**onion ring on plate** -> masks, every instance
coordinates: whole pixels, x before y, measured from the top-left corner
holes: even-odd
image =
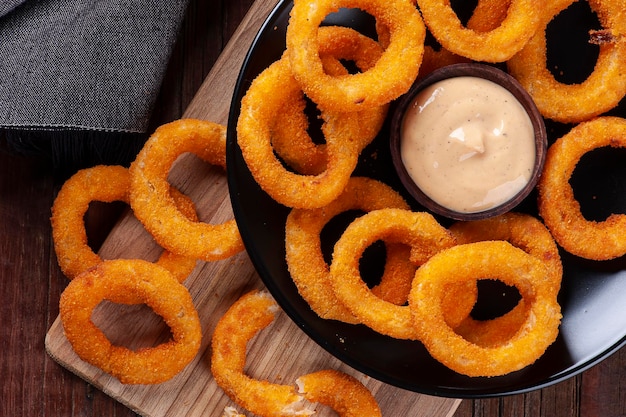
[[[326,0],[316,1],[315,7],[310,7],[310,2],[303,0],[296,0],[292,9],[286,34],[287,54],[294,76],[302,86],[303,92],[322,109],[343,112],[350,112],[385,105],[405,93],[416,79],[422,58],[426,30],[418,11],[408,0],[390,0],[383,2],[371,0]],[[390,41],[375,66],[364,72],[352,75],[335,77],[325,73],[319,51],[318,28],[328,14],[338,11],[340,8],[359,8],[372,15],[390,31]]]
[[[191,297],[186,288],[181,284],[164,268],[150,262],[139,260],[105,260],[72,280],[60,296],[60,318],[66,335],[74,350],[81,359],[99,368],[115,377],[125,384],[157,384],[171,379],[193,360],[199,349],[202,335],[199,318]],[[133,351],[125,347],[112,345],[105,335],[91,320],[91,315],[95,307],[104,300],[108,300],[114,303],[144,303],[160,316],[170,328],[172,333],[172,340],[153,347]]]
[[[161,126],[153,133],[130,166],[131,179],[130,204],[136,216],[158,243],[169,251],[207,261],[213,261],[227,258],[243,250],[243,243],[234,219],[218,225],[214,225],[189,219],[177,208],[169,193],[168,173],[176,159],[185,152],[191,152],[207,162],[225,168],[226,129],[222,125],[194,119],[181,119]]]
[[[331,281],[336,296],[352,313],[360,322],[382,334],[399,339],[416,339],[416,332],[412,324],[411,312],[408,306],[398,306],[376,297],[361,278],[359,268],[359,261],[365,249],[378,240],[401,243],[411,246],[411,261],[421,264],[439,251],[454,245],[455,241],[451,234],[429,214],[424,212],[417,212],[401,209],[388,208],[368,212],[350,223],[335,245],[330,268]]]
[[[288,60],[284,57],[274,62],[255,78],[241,101],[241,112],[237,122],[237,140],[244,159],[252,175],[261,188],[277,202],[288,207],[299,208],[317,208],[328,204],[341,193],[357,164],[362,145],[359,135],[361,131],[358,113],[339,113],[321,112],[324,123],[322,127],[326,142],[327,164],[326,170],[317,175],[301,175],[287,170],[275,155],[271,143],[272,127],[279,113],[283,111],[283,105],[302,95],[302,90],[291,74]]]
[[[212,346],[211,369],[216,382],[233,401],[253,414],[265,417],[276,416],[282,416],[311,415],[312,411],[305,409],[303,403],[304,397],[296,393],[295,387],[272,383],[268,381],[253,379],[244,373],[248,342],[261,330],[273,322],[276,313],[279,309],[276,303],[266,291],[253,290],[239,298],[227,311],[218,322],[212,337]]]
[[[272,145],[276,153],[290,166],[301,174],[316,175],[324,171],[327,163],[325,145],[314,143],[307,130],[309,126],[309,121],[304,111],[306,104],[303,96],[291,102],[279,112],[274,124],[272,136]],[[343,74],[347,75],[348,71],[339,60],[353,61],[360,71],[365,71],[372,67],[379,59],[383,51],[380,45],[372,39],[363,35],[351,28],[335,26],[324,26],[319,28],[318,37],[319,37],[320,53],[326,72],[334,76]],[[365,148],[378,134],[384,122],[389,107],[385,105],[359,112],[361,132],[358,137],[361,142],[361,148]]]
[[[84,217],[92,201],[99,201],[107,203],[119,201],[129,204],[130,176],[128,169],[121,166],[112,166],[100,165],[78,171],[63,184],[53,204],[51,220],[53,241],[59,265],[63,273],[70,279],[101,262],[102,258],[91,250],[88,244],[88,240],[84,222]],[[171,271],[180,282],[184,281],[194,268],[196,264],[196,259],[169,252],[165,250],[156,263]],[[197,220],[195,208],[192,201],[173,187],[170,187],[169,192],[176,205],[186,217],[192,220]]]
[[[626,214],[613,214],[604,221],[600,222],[586,220],[580,210],[580,204],[576,200],[569,180],[581,157],[594,149],[602,147],[626,147],[626,119],[608,116],[598,118],[579,124],[549,147],[544,172],[538,184],[539,196],[538,200],[539,214],[559,245],[569,252],[580,257],[595,260],[609,260],[626,254],[626,239],[623,232],[626,227]]]
[[[342,194],[327,206],[313,210],[293,209],[286,218],[285,235],[286,261],[289,272],[301,296],[321,318],[338,320],[349,323],[359,322],[352,314],[336,297],[333,289],[328,265],[322,252],[320,234],[328,222],[340,213],[355,210],[366,212],[389,207],[408,209],[408,205],[402,196],[385,184],[373,179],[362,177],[351,177]],[[408,249],[403,245],[387,245],[388,256],[381,284],[371,291],[393,302],[401,304],[405,302],[416,267],[408,261],[408,254],[402,254]]]
[[[620,36],[615,36],[611,42],[602,43],[599,47],[599,55],[594,70],[585,81],[579,84],[565,84],[557,81],[546,65],[546,40],[545,29],[552,19],[571,4],[574,0],[561,0],[548,3],[544,18],[537,32],[523,49],[507,63],[509,71],[529,93],[544,117],[563,123],[578,123],[599,115],[615,107],[626,94],[626,72],[622,66],[626,59],[626,40],[622,35],[626,33],[624,20],[622,17],[624,4],[620,2],[600,1],[588,1],[598,16],[603,27]]]
[[[498,27],[487,32],[469,29],[463,25],[447,0],[417,0],[418,5],[427,26],[437,41],[445,48],[454,53],[474,60],[495,63],[506,61],[522,49],[538,28],[543,10],[543,3],[539,3],[533,0],[512,0],[505,18]]]
[[[551,291],[551,284],[545,264],[538,259],[504,241],[485,241],[456,246],[437,253],[418,269],[409,298],[409,306],[413,314],[413,323],[419,338],[433,357],[452,370],[468,376],[494,376],[503,375],[523,368],[535,362],[556,339],[561,317],[560,307]],[[495,347],[483,347],[470,342],[459,335],[446,323],[440,302],[447,284],[472,281],[486,278],[499,280],[518,289],[529,309],[527,318],[519,329],[507,342]]]
[[[362,383],[352,376],[336,370],[329,369],[319,371],[301,376],[296,381],[298,391],[304,395],[306,399],[312,402],[318,402],[331,407],[341,417],[361,417],[366,416],[370,417],[383,416],[376,400],[371,393]]]
[[[560,289],[563,269],[558,248],[551,234],[541,221],[528,214],[510,212],[496,217],[482,220],[466,222],[457,222],[449,227],[450,232],[455,236],[458,244],[462,244],[493,240],[504,240],[534,256],[545,264],[548,270],[550,283],[550,290],[555,299]],[[509,339],[520,327],[525,320],[528,313],[528,305],[522,300],[513,309],[502,316],[488,320],[476,320],[469,316],[453,329],[466,339],[479,346],[497,346]]]

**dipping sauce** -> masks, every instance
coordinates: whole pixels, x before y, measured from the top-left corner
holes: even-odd
[[[401,158],[410,177],[425,194],[442,206],[459,213],[474,213],[484,211],[507,202],[522,190],[532,177],[536,154],[534,131],[530,117],[516,98],[505,88],[491,81],[479,77],[461,76],[439,81],[421,91],[407,109],[401,127]]]

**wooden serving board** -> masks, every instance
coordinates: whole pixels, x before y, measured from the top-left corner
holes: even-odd
[[[263,285],[246,254],[242,253],[224,261],[209,263],[200,262],[185,283],[190,291],[201,318],[204,336],[200,352],[192,363],[173,379],[163,384],[146,386],[124,385],[78,358],[63,333],[58,317],[46,336],[46,349],[54,360],[142,416],[221,416],[225,406],[236,406],[216,384],[210,372],[210,339],[216,323],[230,305],[245,292]],[[321,369],[334,368],[354,375],[373,392],[385,416],[412,416],[451,417],[461,400],[434,397],[418,394],[387,385],[364,375],[343,364],[310,339],[283,312],[272,324],[253,339],[249,347],[247,372],[253,377],[291,385],[298,376]],[[275,5],[277,0],[256,0],[183,116],[226,124],[230,102],[239,69],[256,33]],[[225,173],[208,165],[188,153],[178,159],[170,174],[170,181],[195,201],[202,221],[220,223],[233,217]],[[93,320],[113,342],[131,347],[148,346],[163,342],[169,334],[161,320],[144,306],[124,306],[104,302],[94,311]],[[132,214],[128,213],[116,225],[101,248],[100,254],[104,259],[125,258],[157,259],[160,249]],[[336,415],[329,407],[318,406],[318,416]]]

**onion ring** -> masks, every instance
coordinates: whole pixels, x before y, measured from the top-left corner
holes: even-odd
[[[362,383],[352,376],[336,370],[329,369],[319,371],[302,376],[297,379],[296,383],[299,387],[298,391],[303,394],[307,400],[324,404],[331,407],[341,417],[356,417],[367,416],[371,417],[382,416],[380,409],[376,400],[371,393]]]
[[[335,245],[330,270],[332,285],[336,296],[352,313],[361,322],[379,333],[399,339],[416,339],[416,333],[412,324],[411,312],[408,306],[398,306],[376,297],[361,278],[359,271],[359,260],[365,249],[378,240],[408,244],[412,251],[411,257],[413,262],[422,263],[441,250],[452,246],[456,243],[450,233],[438,223],[430,214],[423,212],[418,213],[407,210],[390,208],[371,211],[353,221],[346,229]]]
[[[186,288],[175,279],[169,271],[155,264],[140,260],[105,260],[72,280],[60,296],[60,318],[66,335],[74,350],[81,359],[99,368],[115,377],[124,384],[157,384],[171,379],[193,360],[200,347],[201,337],[201,328],[199,318],[190,295]],[[92,311],[103,299],[116,303],[127,303],[131,298],[144,303],[162,317],[172,331],[172,340],[153,347],[132,351],[125,347],[112,345],[105,335],[91,320]]]
[[[505,18],[498,27],[487,32],[469,29],[463,25],[447,0],[417,0],[418,5],[427,26],[437,41],[446,49],[458,55],[466,57],[476,61],[482,61],[494,63],[503,62],[509,59],[522,49],[538,28],[543,10],[543,4],[532,0],[512,0]]]
[[[214,123],[191,119],[181,119],[161,126],[153,133],[130,166],[131,179],[130,204],[136,216],[158,243],[169,251],[207,261],[213,261],[227,258],[243,250],[243,244],[234,219],[218,225],[191,220],[181,213],[174,203],[169,193],[168,173],[175,160],[184,152],[191,152],[207,162],[225,168],[225,127]]]
[[[88,244],[87,233],[85,229],[84,218],[92,201],[110,202],[119,201],[129,204],[130,176],[128,169],[121,166],[110,166],[100,165],[78,171],[63,184],[53,204],[51,220],[53,241],[59,265],[63,273],[70,279],[101,262],[102,258],[91,250]],[[194,269],[197,259],[172,253],[166,250],[161,255],[156,263],[171,271],[181,283]],[[197,220],[195,208],[192,201],[172,186],[169,191],[176,205],[188,219]]]
[[[538,201],[539,213],[558,244],[568,252],[580,257],[595,260],[609,260],[626,254],[626,242],[623,231],[626,227],[626,214],[613,214],[604,221],[600,222],[586,220],[580,210],[580,204],[575,199],[569,179],[583,154],[600,147],[626,147],[626,119],[608,116],[594,119],[577,125],[548,148],[544,172],[538,184],[539,196]]]
[[[422,57],[426,30],[418,11],[411,3],[405,0],[392,0],[381,2],[370,0],[326,0],[316,1],[315,7],[311,7],[309,2],[296,0],[292,9],[286,35],[287,53],[294,76],[302,86],[305,93],[322,109],[343,112],[357,111],[387,104],[407,91],[417,77]],[[390,41],[376,65],[367,71],[354,75],[335,77],[325,73],[319,53],[318,28],[326,16],[340,8],[359,8],[371,14],[390,30]]]
[[[366,212],[378,209],[391,207],[408,209],[408,205],[400,194],[379,181],[363,177],[352,177],[341,195],[327,206],[313,210],[292,209],[287,218],[285,229],[285,242],[287,267],[300,294],[314,311],[322,318],[338,320],[349,323],[359,322],[352,314],[335,296],[329,272],[329,267],[324,258],[321,247],[320,233],[327,223],[338,214],[352,210],[358,210]],[[404,244],[395,249],[387,247],[389,258],[386,263],[386,269],[381,280],[382,288],[371,290],[376,294],[396,303],[405,303],[415,270],[414,266],[408,262],[408,256],[401,254]],[[394,260],[398,255],[400,259]]]
[[[275,152],[290,166],[301,174],[316,175],[324,171],[327,163],[325,145],[314,143],[308,133],[309,121],[304,112],[306,105],[303,95],[284,106],[283,111],[278,113],[273,129],[272,138],[272,144]],[[341,64],[340,60],[353,61],[360,71],[365,71],[375,65],[383,51],[380,45],[372,39],[363,35],[351,28],[335,26],[324,26],[319,28],[318,34],[321,58],[326,72],[334,76],[348,74],[348,70]],[[388,106],[384,105],[359,112],[361,132],[358,137],[361,142],[361,149],[366,147],[376,136],[383,125],[387,112]]]
[[[252,175],[261,188],[277,202],[286,206],[296,208],[317,208],[327,205],[341,193],[358,162],[362,143],[358,139],[360,130],[358,113],[337,113],[321,112],[324,123],[322,128],[326,141],[327,165],[326,170],[318,175],[301,175],[288,171],[275,156],[271,143],[271,126],[285,103],[291,102],[293,96],[299,97],[301,93],[300,85],[296,82],[291,73],[288,60],[284,57],[271,65],[255,78],[241,101],[241,111],[237,124],[237,139],[244,159]]]
[[[550,282],[545,264],[536,258],[504,241],[486,241],[456,246],[437,253],[418,269],[409,298],[409,306],[413,314],[413,322],[419,338],[432,356],[450,369],[468,376],[497,376],[516,371],[534,363],[556,339],[561,317],[560,307],[550,289]],[[447,285],[486,278],[497,279],[518,288],[530,311],[521,327],[507,342],[495,347],[482,347],[466,340],[446,324],[440,301]]]
[[[251,378],[244,373],[247,344],[258,332],[272,323],[278,310],[278,306],[268,293],[264,291],[253,290],[239,298],[228,310],[219,321],[212,337],[212,346],[211,369],[216,382],[233,401],[253,414],[265,417],[276,416],[310,415],[311,411],[304,408],[303,403],[304,397],[296,393],[294,387]]]
[[[449,227],[450,232],[455,236],[458,244],[462,244],[493,240],[504,240],[534,256],[545,264],[548,270],[550,283],[550,291],[556,299],[560,288],[563,271],[560,255],[556,244],[552,236],[542,222],[530,215],[510,212],[493,218],[468,222],[458,222]],[[469,316],[453,329],[472,343],[482,346],[497,346],[512,337],[526,319],[528,311],[528,305],[522,300],[513,309],[502,316],[488,320],[476,320]]]
[[[529,93],[544,117],[563,123],[578,123],[599,115],[615,107],[626,94],[626,73],[623,69],[623,64],[626,60],[626,40],[621,36],[599,46],[599,55],[594,70],[585,81],[579,84],[566,84],[558,82],[546,65],[546,39],[545,30],[548,24],[554,17],[571,4],[574,0],[561,0],[551,3],[537,32],[523,49],[507,63],[509,71]],[[626,34],[623,21],[616,17],[623,14],[623,4],[607,1],[588,1],[592,8],[597,14],[603,27],[620,34]]]

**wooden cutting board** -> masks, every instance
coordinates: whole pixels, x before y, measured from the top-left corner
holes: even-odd
[[[216,323],[230,305],[246,291],[263,286],[246,253],[223,261],[210,263],[200,262],[186,282],[201,318],[204,336],[200,352],[192,363],[173,379],[163,384],[148,386],[125,385],[79,359],[74,353],[64,334],[58,317],[48,332],[45,343],[49,355],[60,364],[142,416],[189,416],[220,416],[225,407],[235,405],[214,382],[210,370],[210,339]],[[321,369],[334,368],[354,375],[366,385],[377,398],[384,416],[414,416],[451,417],[461,400],[434,397],[418,394],[387,385],[364,375],[343,364],[310,339],[283,313],[250,343],[246,371],[250,376],[283,384],[293,384],[298,376]],[[239,69],[256,33],[275,5],[277,0],[256,0],[183,116],[226,124],[230,102]],[[189,153],[178,159],[171,172],[169,180],[195,201],[201,220],[215,224],[233,218],[225,173],[208,165]],[[144,306],[123,306],[104,302],[94,311],[93,320],[113,342],[131,347],[148,346],[162,342],[169,335],[161,320]],[[129,211],[116,225],[101,248],[100,254],[104,259],[125,258],[157,259],[160,249]],[[318,416],[336,415],[329,407],[318,406]]]

